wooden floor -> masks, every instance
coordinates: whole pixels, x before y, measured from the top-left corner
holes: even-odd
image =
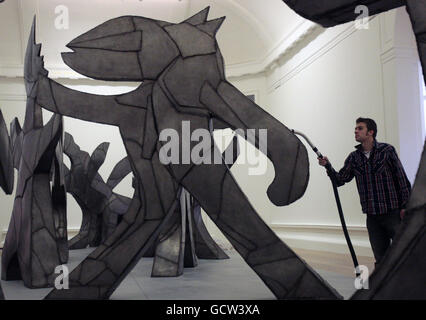
[[[342,275],[349,276],[354,276],[355,272],[351,256],[349,255],[320,251],[300,249],[293,248],[293,250],[313,268],[337,273]],[[370,274],[371,274],[374,269],[374,257],[357,256],[358,264],[367,266]]]

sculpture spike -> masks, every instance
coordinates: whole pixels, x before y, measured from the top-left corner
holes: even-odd
[[[207,33],[214,38],[215,37],[217,32],[221,26],[224,21],[226,17],[222,17],[212,20],[208,21],[205,23],[198,25],[197,24],[197,28]]]
[[[190,24],[195,25],[201,24],[207,21],[207,17],[210,9],[210,6],[207,7],[196,14],[192,16],[184,21],[182,21]]]

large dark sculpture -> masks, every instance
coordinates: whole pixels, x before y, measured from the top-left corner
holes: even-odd
[[[77,38],[67,45],[76,52],[63,54],[64,61],[75,70],[95,79],[126,81],[143,81],[137,89],[127,94],[108,96],[94,95],[71,90],[49,79],[41,64],[31,75],[38,78],[36,97],[37,104],[56,113],[81,119],[118,126],[128,155],[137,187],[128,211],[112,235],[85,259],[70,275],[70,290],[53,290],[46,298],[100,299],[109,297],[158,236],[167,222],[175,213],[180,186],[184,187],[198,202],[245,260],[278,298],[308,298],[331,299],[341,298],[338,293],[276,236],[258,215],[233,178],[223,160],[218,164],[185,164],[183,160],[188,154],[180,154],[180,164],[164,164],[160,162],[159,152],[164,143],[159,140],[159,135],[163,130],[172,128],[178,133],[181,142],[183,122],[188,121],[191,127],[190,134],[200,128],[208,130],[210,118],[216,128],[268,129],[267,142],[256,137],[245,137],[258,147],[267,143],[266,154],[275,166],[275,178],[266,193],[275,205],[287,205],[301,197],[306,190],[309,174],[309,166],[306,148],[287,128],[226,81],[223,62],[215,37],[216,33],[224,18],[207,21],[208,8],[183,22],[176,24],[139,17],[126,16],[110,20]],[[213,156],[219,152],[212,142],[208,153]],[[190,141],[191,150],[197,143]]]
[[[410,17],[414,33],[416,37],[419,54],[423,69],[424,81],[426,81],[426,0],[371,0],[367,1],[363,0],[318,0],[314,1],[310,0],[283,0],[286,4],[301,16],[312,21],[320,24],[325,27],[330,27],[355,20],[359,15],[355,9],[360,5],[364,5],[368,7],[370,16],[396,8],[405,5],[408,13]]]
[[[34,73],[37,69],[41,74],[48,75],[42,70],[43,62],[39,55],[41,47],[33,42],[35,30],[33,24],[25,58],[25,84],[27,95],[27,100],[25,120],[22,132],[22,152],[19,162],[18,181],[13,210],[2,253],[2,280],[16,280],[23,279],[25,286],[33,288],[53,286],[56,267],[66,262],[68,257],[66,217],[66,202],[62,168],[62,115],[53,115],[49,122],[43,127],[42,110],[36,101],[38,86],[38,75]],[[20,144],[19,123],[15,123],[16,135],[12,129],[12,136],[17,137],[14,143],[18,149]]]
[[[0,108],[0,186],[6,194],[10,195],[13,191],[14,179],[14,174],[13,159],[11,147],[11,141],[3,115]]]

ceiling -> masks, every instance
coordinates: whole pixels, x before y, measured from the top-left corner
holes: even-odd
[[[70,72],[69,68],[62,62],[60,53],[69,50],[64,46],[77,36],[89,30],[108,19],[124,15],[131,15],[142,16],[176,23],[182,21],[210,5],[209,19],[226,16],[226,20],[217,34],[217,38],[227,67],[245,64],[258,63],[294,32],[305,20],[293,12],[280,0],[125,0],[6,0],[0,4],[0,71],[16,68],[22,68],[23,57],[31,24],[34,14],[37,18],[37,42],[42,43],[42,54],[45,58],[45,63],[48,69],[55,69]],[[66,21],[62,19],[68,12],[68,28],[57,28],[66,25]]]

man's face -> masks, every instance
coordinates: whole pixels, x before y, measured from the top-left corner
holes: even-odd
[[[372,130],[369,131],[368,132],[366,123],[362,122],[360,122],[356,124],[355,131],[355,139],[357,142],[361,142],[361,143],[372,137],[374,131]]]

